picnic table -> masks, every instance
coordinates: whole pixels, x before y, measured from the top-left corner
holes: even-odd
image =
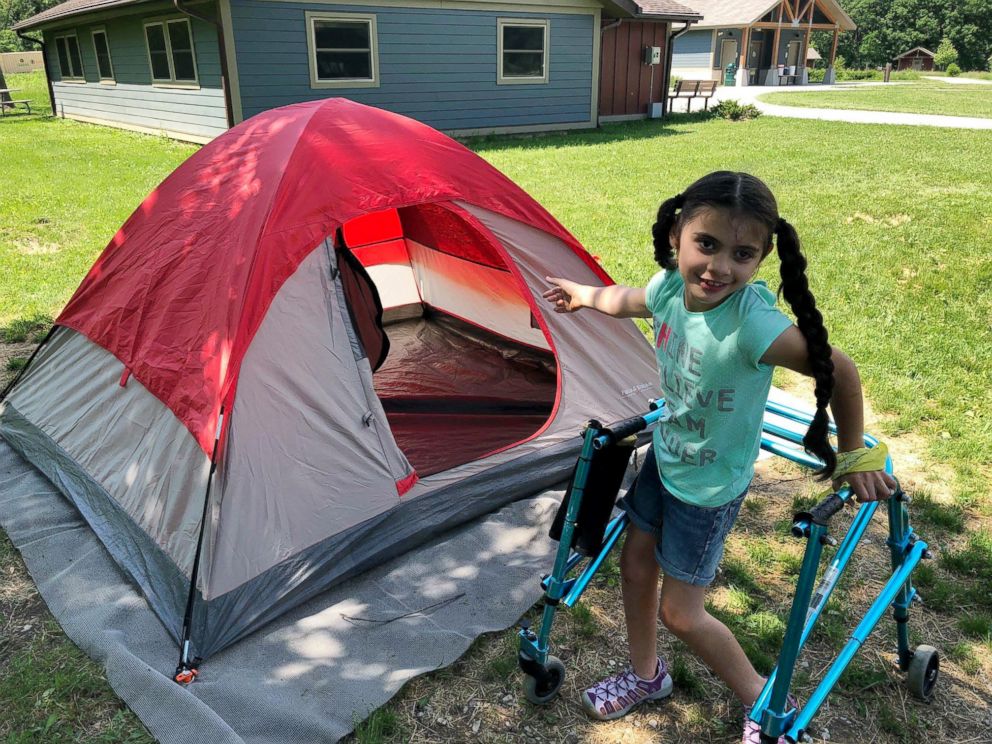
[[[32,99],[14,99],[10,94],[15,93],[20,91],[20,89],[4,88],[0,88],[0,116],[5,115],[8,105],[12,110],[19,104],[24,105],[29,115],[31,113],[30,104]]]

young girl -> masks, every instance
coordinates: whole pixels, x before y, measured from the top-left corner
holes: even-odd
[[[715,172],[695,182],[686,191],[662,203],[653,230],[655,258],[663,269],[643,288],[619,286],[592,287],[548,276],[553,287],[543,294],[557,312],[568,313],[588,307],[612,316],[652,318],[662,391],[672,417],[659,425],[635,486],[620,502],[631,520],[621,559],[622,588],[631,659],[628,669],[587,689],[581,698],[589,714],[601,720],[622,717],[641,701],[669,696],[673,685],[665,661],[657,656],[657,617],[730,687],[748,711],[765,684],[728,628],[704,609],[705,588],[714,580],[727,534],[734,523],[752,477],[759,448],[763,412],[775,366],[785,366],[815,379],[816,413],[802,444],[826,464],[818,474],[824,479],[833,474],[837,460],[828,440],[828,403],[838,428],[837,445],[841,452],[863,448],[863,410],[859,376],[851,359],[827,343],[827,333],[805,277],[806,263],[794,228],[779,216],[776,201],[765,183],[745,173]],[[796,326],[775,307],[775,297],[762,282],[750,282],[775,243],[781,264],[781,290],[797,318]],[[844,475],[860,502],[887,498],[896,483],[887,473],[876,471]],[[759,728],[745,715],[744,742],[758,742]],[[659,599],[659,565],[665,574]]]

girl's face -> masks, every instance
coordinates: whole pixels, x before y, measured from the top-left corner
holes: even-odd
[[[682,226],[680,234],[671,236],[671,242],[676,255],[678,269],[685,285],[685,307],[692,312],[702,312],[718,306],[753,277],[767,252],[769,240],[767,229],[756,221],[743,216],[738,216],[717,208],[703,207]]]

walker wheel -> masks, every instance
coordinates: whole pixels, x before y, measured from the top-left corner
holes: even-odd
[[[930,702],[939,674],[939,654],[936,648],[928,645],[920,645],[916,649],[910,662],[907,679],[908,688],[913,695],[924,702]]]
[[[546,674],[544,680],[527,674],[524,679],[524,695],[529,702],[536,705],[544,705],[550,703],[557,696],[565,677],[565,665],[556,657],[549,655],[545,667]]]

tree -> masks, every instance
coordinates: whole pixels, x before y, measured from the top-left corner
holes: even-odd
[[[948,65],[957,63],[959,56],[957,51],[949,38],[945,37],[940,43],[935,53],[934,60],[935,66],[939,69],[946,69]]]
[[[62,2],[64,0],[0,0],[0,52],[37,50],[36,46],[19,38],[10,27],[16,24]]]
[[[882,33],[877,31],[872,31],[863,38],[860,47],[860,56],[865,66],[874,67],[882,65],[889,59],[891,55],[887,54],[883,40]]]

